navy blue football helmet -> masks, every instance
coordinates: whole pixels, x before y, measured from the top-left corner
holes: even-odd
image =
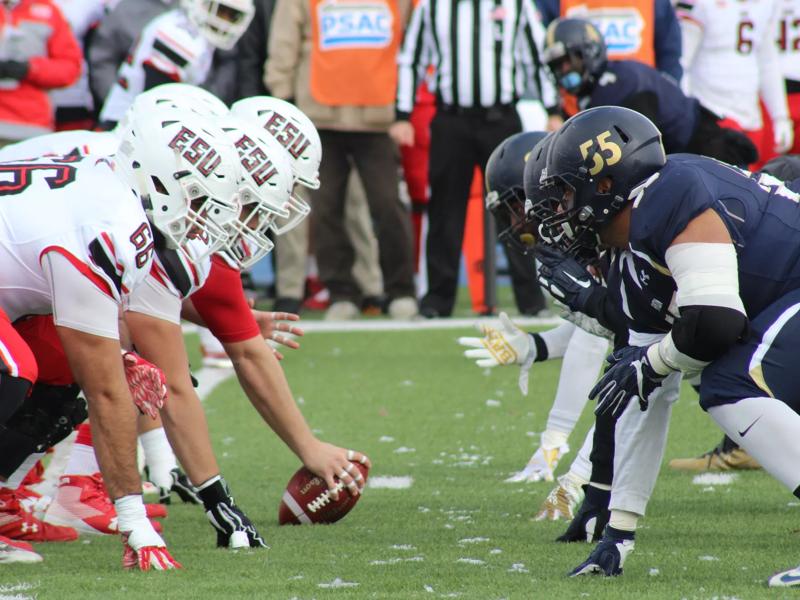
[[[514,250],[526,254],[533,244],[533,238],[525,228],[525,195],[523,185],[523,175],[526,164],[533,149],[547,134],[543,132],[522,132],[508,137],[496,147],[490,156],[485,169],[486,194],[486,206],[496,220],[499,240]]]
[[[589,21],[576,18],[559,18],[550,23],[546,32],[543,60],[552,72],[559,86],[571,94],[581,96],[590,92],[606,68],[607,62],[607,52],[605,42],[599,30]]]
[[[598,234],[634,197],[633,191],[666,164],[666,158],[660,131],[648,118],[637,112],[623,107],[603,106],[581,112],[566,121],[550,143],[544,172],[541,177],[543,191],[550,195],[549,214],[543,221],[543,230],[550,232],[561,249],[573,255],[579,254],[583,250],[596,250],[600,243]],[[599,191],[600,181],[606,189]]]

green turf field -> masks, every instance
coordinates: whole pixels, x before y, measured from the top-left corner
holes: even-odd
[[[534,523],[531,517],[553,484],[504,484],[503,479],[522,466],[536,447],[554,392],[560,361],[533,366],[530,398],[522,398],[516,388],[517,368],[482,371],[462,357],[454,339],[465,332],[448,330],[427,332],[310,334],[284,364],[297,399],[315,431],[324,439],[368,452],[374,464],[371,476],[413,477],[410,489],[368,489],[358,506],[340,523],[330,526],[277,527],[277,509],[282,491],[299,462],[261,422],[234,381],[223,384],[206,401],[212,436],[222,467],[238,501],[258,525],[271,550],[231,552],[213,548],[215,536],[198,506],[172,505],[165,527],[170,548],[186,569],[175,573],[122,573],[119,566],[121,547],[119,539],[93,537],[66,544],[38,545],[45,563],[27,566],[0,565],[0,598],[68,599],[73,598],[299,598],[413,598],[536,599],[609,598],[740,599],[793,597],[798,595],[767,589],[766,576],[798,562],[800,504],[762,472],[741,475],[732,485],[713,487],[692,484],[692,476],[664,470],[622,579],[566,579],[565,573],[588,556],[589,546],[554,544],[565,523]],[[700,453],[718,441],[719,434],[688,388],[675,410],[666,458]],[[591,420],[587,414],[569,441],[576,451]],[[558,470],[566,471],[573,450]]]

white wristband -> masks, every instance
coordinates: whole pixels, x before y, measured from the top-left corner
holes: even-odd
[[[118,519],[118,528],[120,532],[127,532],[132,531],[140,520],[147,521],[146,512],[141,494],[132,494],[121,497],[114,501],[114,505]]]

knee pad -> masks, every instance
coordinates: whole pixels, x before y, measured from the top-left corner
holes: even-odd
[[[54,386],[43,384],[36,384],[28,397],[11,417],[0,432],[0,476],[6,477],[15,471],[30,454],[37,452],[43,452],[68,436],[74,428],[88,417],[86,401],[78,397],[80,390],[77,385],[63,386]]]
[[[29,380],[11,376],[4,374],[0,374],[0,425],[5,424],[19,409],[23,404],[30,391],[32,384]]]

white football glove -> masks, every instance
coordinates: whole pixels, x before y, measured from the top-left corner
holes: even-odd
[[[519,386],[524,396],[528,393],[528,372],[536,357],[536,347],[532,335],[525,332],[512,323],[506,312],[501,312],[499,318],[501,327],[497,328],[481,323],[476,323],[475,327],[483,336],[482,338],[472,337],[458,337],[458,343],[471,349],[464,351],[464,356],[471,359],[475,359],[478,366],[491,368],[500,365],[508,365],[517,364],[521,366]]]
[[[773,124],[775,151],[779,154],[784,154],[792,148],[794,140],[794,130],[792,120],[788,118],[782,118],[774,121]]]
[[[570,477],[570,473],[558,477],[558,485],[552,489],[540,507],[535,517],[536,521],[548,520],[555,521],[560,519],[571,520],[574,518],[575,510],[583,500],[585,494],[581,485]]]
[[[554,481],[554,472],[562,456],[569,452],[569,447],[566,443],[562,446],[548,449],[543,446],[539,447],[533,455],[527,464],[522,470],[505,480],[507,483],[550,481]]]

